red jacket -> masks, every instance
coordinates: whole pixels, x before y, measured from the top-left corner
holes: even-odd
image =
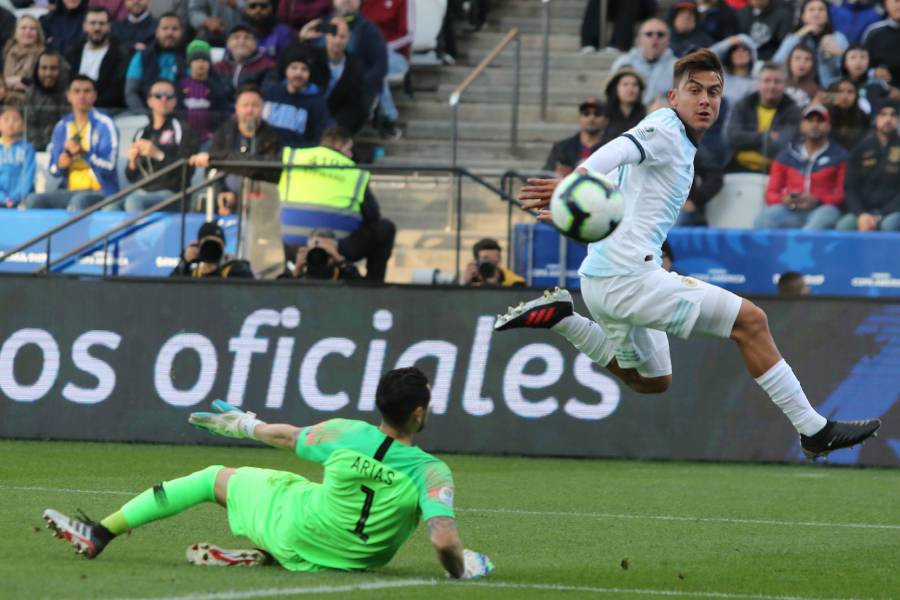
[[[314,19],[323,17],[331,13],[332,7],[332,0],[281,0],[278,4],[278,16],[280,21],[289,25],[298,30],[302,28],[306,23]]]
[[[368,0],[362,4],[362,14],[371,21],[375,23],[383,33],[387,42],[388,49],[409,56],[413,41],[415,20],[414,0]]]
[[[844,182],[848,157],[847,152],[840,146],[830,142],[823,150],[811,157],[806,157],[802,142],[795,146],[790,146],[780,151],[771,167],[766,194],[766,202],[771,205],[782,203],[787,194],[808,192],[825,204],[840,206],[844,201]]]

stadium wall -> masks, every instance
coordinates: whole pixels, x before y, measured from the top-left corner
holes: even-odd
[[[0,328],[0,438],[136,441],[211,444],[229,443],[188,427],[187,415],[219,397],[258,413],[265,420],[307,424],[336,416],[374,420],[374,389],[380,373],[397,365],[419,364],[433,380],[433,415],[420,443],[429,450],[473,453],[750,461],[801,461],[794,430],[744,370],[732,342],[704,338],[671,341],[675,377],[672,390],[661,396],[637,396],[549,331],[492,332],[493,316],[535,291],[392,287],[369,288],[252,282],[50,278],[0,275],[3,318]],[[885,421],[881,436],[864,447],[833,453],[831,462],[898,466],[900,456],[900,303],[866,300],[767,300],[761,300],[782,350],[821,412],[842,419],[881,416]]]

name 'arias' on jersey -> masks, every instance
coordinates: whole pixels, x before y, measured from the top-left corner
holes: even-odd
[[[551,217],[554,227],[564,235],[579,242],[588,243],[600,241],[609,235],[623,218],[624,212],[624,199],[617,186],[611,181],[596,174],[586,174],[576,171],[563,179],[556,188],[550,202]]]

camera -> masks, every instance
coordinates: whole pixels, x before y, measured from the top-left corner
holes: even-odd
[[[315,31],[328,35],[337,35],[337,26],[330,22],[323,20],[316,26]]]
[[[309,250],[306,256],[306,261],[305,272],[308,279],[333,279],[334,275],[334,267],[332,263],[331,258],[327,251],[319,247],[314,247]]]
[[[498,267],[494,262],[490,261],[478,261],[478,271],[479,277],[483,280],[487,280],[492,279],[497,276],[498,271]]]

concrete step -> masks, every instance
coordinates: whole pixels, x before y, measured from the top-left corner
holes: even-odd
[[[541,17],[506,15],[489,18],[483,31],[488,32],[507,32],[514,27],[518,27],[522,33],[542,34],[543,23]],[[581,18],[552,17],[550,25],[550,34],[563,34],[571,36],[580,41]]]
[[[559,68],[596,69],[608,71],[615,60],[620,54],[616,52],[597,52],[589,54],[581,54],[575,42],[569,51],[553,50],[549,53],[549,63],[551,68]],[[489,53],[489,49],[475,49],[461,51],[460,62],[474,67]],[[523,48],[521,52],[521,66],[530,65],[537,66],[541,64],[542,52],[538,49],[527,49]],[[512,65],[514,61],[514,51],[509,47],[496,57],[492,65]]]
[[[464,37],[460,43],[470,51],[482,49],[491,50],[503,39],[512,26],[505,31],[483,31]],[[570,33],[552,32],[548,37],[550,51],[571,51],[580,49],[580,40],[578,36]],[[527,50],[537,50],[543,48],[543,36],[539,33],[533,33],[521,32],[519,38],[523,52]],[[514,43],[508,46],[506,51],[513,47]]]
[[[575,82],[564,86],[551,86],[548,90],[548,105],[577,106],[580,101],[589,96],[602,96],[602,87],[589,84],[579,84]],[[477,82],[464,92],[461,100],[461,104],[469,102],[477,103],[502,104],[509,106],[512,100],[512,86],[493,86],[486,82]],[[539,106],[540,98],[540,89],[536,86],[526,86],[522,85],[519,89],[519,97],[520,107],[524,105]],[[435,93],[438,98],[448,98],[456,86],[442,84]]]
[[[430,165],[435,163],[420,162],[420,160],[435,158],[443,159],[443,165],[449,164],[450,150],[448,137],[441,139],[431,139],[425,140],[406,137],[399,140],[385,141],[383,145],[387,154],[383,161],[387,164],[399,164],[405,161],[398,160],[399,157],[412,157],[417,164]],[[508,135],[499,140],[468,140],[464,138],[459,141],[458,152],[462,164],[471,165],[487,159],[505,158],[509,156]],[[551,148],[545,142],[524,142],[519,144],[517,159],[522,160],[531,160],[542,161]]]
[[[595,85],[599,88],[603,87],[609,75],[609,69],[596,68],[548,66],[548,79],[550,86],[557,87],[570,85],[574,83]],[[423,79],[419,88],[423,91],[432,91],[442,85],[450,85],[454,87],[463,81],[472,71],[472,67],[466,66],[448,67],[440,72],[427,75],[427,80]],[[473,85],[486,81],[493,85],[511,85],[514,80],[514,70],[508,66],[489,66],[481,75]],[[540,64],[527,64],[523,63],[520,69],[519,76],[520,86],[539,86],[541,82],[542,69]],[[394,94],[399,97],[404,96],[401,92]]]
[[[510,107],[506,104],[464,101],[459,104],[459,114],[462,122],[470,122],[474,121],[499,123],[508,122],[510,118]],[[407,123],[418,120],[438,120],[450,118],[450,109],[447,102],[438,100],[428,101],[422,99],[407,103],[398,103],[402,121]],[[545,122],[550,123],[566,124],[577,128],[578,118],[577,106],[580,99],[573,98],[569,103],[548,103]],[[519,117],[522,122],[540,122],[540,108],[537,103],[519,105]]]
[[[520,119],[518,127],[518,140],[525,142],[542,142],[550,144],[573,134],[573,126],[569,123],[544,123]],[[496,140],[509,139],[511,126],[508,117],[497,122],[473,121],[460,120],[459,133],[460,138],[468,141],[477,140]],[[447,119],[437,120],[416,120],[408,123],[404,135],[412,139],[448,139],[451,134],[451,125]]]

